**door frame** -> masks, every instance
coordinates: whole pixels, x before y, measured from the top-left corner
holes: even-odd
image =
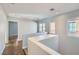
[[[16,22],[17,24],[17,26],[18,27],[18,22],[17,20],[9,20],[8,23],[8,41],[9,39],[9,22],[11,21],[12,22]],[[19,28],[17,28],[17,33],[18,32],[18,29]],[[18,36],[18,33],[17,34],[17,35]],[[19,38],[17,37],[17,39]]]

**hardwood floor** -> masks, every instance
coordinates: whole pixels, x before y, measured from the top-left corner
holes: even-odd
[[[6,46],[3,52],[3,55],[25,55],[25,53],[22,48],[22,41],[17,42],[17,39],[14,37],[13,37],[9,39],[9,43],[7,44],[6,45]]]

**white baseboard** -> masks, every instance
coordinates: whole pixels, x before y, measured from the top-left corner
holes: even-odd
[[[3,48],[0,52],[0,54],[1,56],[5,48],[4,46]]]

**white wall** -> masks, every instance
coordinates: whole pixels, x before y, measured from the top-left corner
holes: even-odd
[[[67,44],[66,40],[68,40],[66,36],[66,25],[65,27],[66,23],[66,15],[61,15],[63,16],[59,16],[57,17],[55,23],[56,21],[56,33],[58,34],[59,38],[59,52],[62,52],[60,53],[65,54],[66,51],[65,50],[69,48],[66,48]]]
[[[8,22],[5,14],[2,8],[1,7],[0,5],[0,53],[1,55],[5,47],[5,43],[9,42],[7,41],[8,39]]]
[[[18,38],[19,40],[23,38],[21,37],[25,34],[29,34],[38,32],[37,31],[37,24],[35,22],[31,21],[29,21],[19,20],[18,23],[18,35],[19,37]]]
[[[68,56],[68,54],[72,55],[77,54],[79,55],[79,42],[78,44],[79,40],[79,37],[72,37],[68,36],[67,27],[67,20],[69,20],[73,19],[78,16],[79,12],[79,11],[74,11],[76,12],[73,12],[66,14],[61,15],[55,18],[57,19],[55,19],[56,25],[56,32],[59,36],[59,52],[61,52],[63,54],[67,54]]]

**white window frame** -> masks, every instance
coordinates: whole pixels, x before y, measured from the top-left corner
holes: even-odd
[[[39,32],[45,32],[46,27],[45,29],[45,23],[40,23],[39,26]]]
[[[75,27],[77,26],[75,21],[69,21],[68,24],[68,32],[71,33],[76,33],[77,28]],[[72,26],[70,31],[69,26],[70,23],[75,23],[74,27],[75,26],[74,32],[73,29],[73,25],[70,26]]]
[[[55,34],[55,22],[52,22],[48,25],[50,26],[49,29],[50,27],[49,33],[51,34]]]

